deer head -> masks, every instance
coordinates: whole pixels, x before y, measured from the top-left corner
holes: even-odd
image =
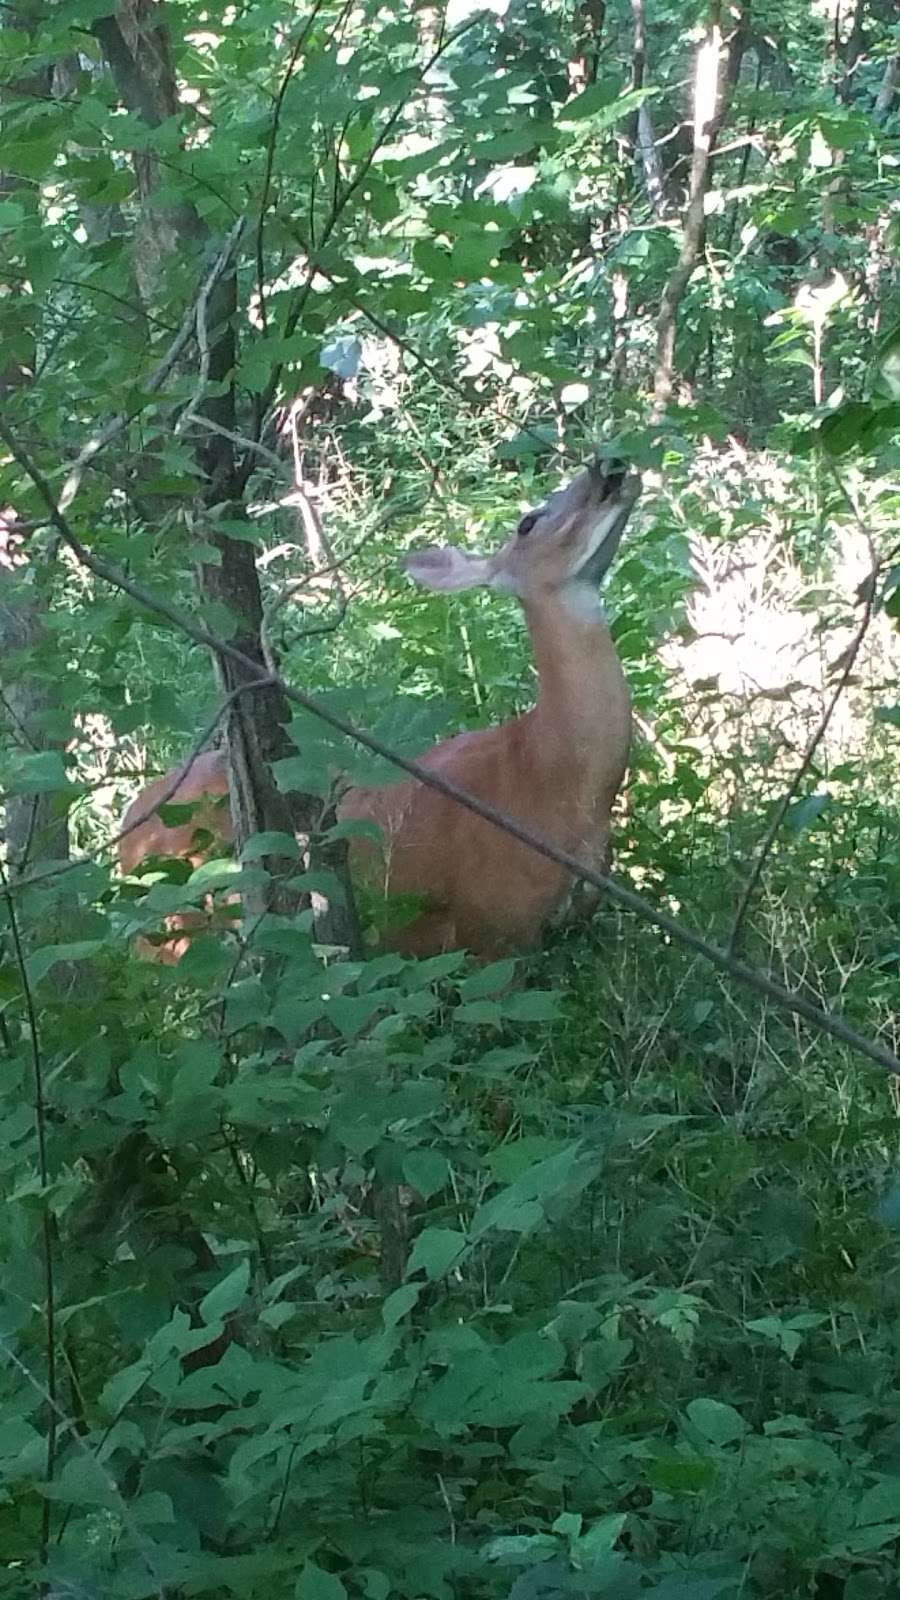
[[[556,594],[570,600],[580,614],[613,559],[628,517],[640,491],[640,479],[617,460],[604,465],[598,461],[521,518],[515,535],[494,555],[471,554],[453,546],[431,546],[407,556],[406,571],[419,583],[435,591],[461,590],[485,585],[516,595],[524,604]]]

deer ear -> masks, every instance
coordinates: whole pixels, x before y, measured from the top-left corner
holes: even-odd
[[[452,546],[432,546],[412,553],[405,558],[404,565],[407,572],[416,582],[430,589],[438,591],[460,590],[490,583],[492,575],[492,562],[484,557],[472,556]]]

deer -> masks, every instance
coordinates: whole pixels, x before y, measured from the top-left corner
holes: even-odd
[[[592,869],[607,871],[611,857],[611,813],[627,771],[631,737],[631,698],[598,591],[640,492],[640,479],[619,461],[597,461],[522,517],[512,537],[494,554],[472,553],[453,545],[423,547],[405,557],[406,572],[419,585],[442,594],[483,587],[515,597],[523,608],[537,674],[537,696],[531,708],[511,720],[451,736],[420,756],[420,765],[495,807]],[[535,948],[547,926],[573,908],[573,874],[413,777],[397,784],[348,788],[336,808],[338,822],[377,825],[378,843],[364,827],[348,843],[353,881],[386,900],[401,896],[416,907],[402,926],[385,927],[379,947],[417,958],[462,948],[484,961]],[[177,785],[178,769],[143,789],[124,815],[119,862],[127,875],[150,856],[183,857],[197,866],[209,853],[208,834],[221,844],[231,840],[226,752],[212,750],[189,763]],[[172,938],[151,948],[156,961],[178,962],[203,915],[171,919]],[[168,829],[154,809],[161,797],[196,806],[192,822]]]

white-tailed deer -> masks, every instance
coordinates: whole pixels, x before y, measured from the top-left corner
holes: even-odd
[[[132,874],[150,857],[185,859],[196,868],[210,855],[209,835],[217,843],[229,843],[233,835],[228,803],[228,773],[224,752],[215,749],[202,752],[189,763],[180,782],[176,786],[177,768],[148,784],[130,804],[124,816],[118,850],[120,867],[124,874]],[[167,918],[167,927],[175,936],[157,944],[139,938],[135,943],[140,956],[166,964],[177,964],[187,949],[192,932],[209,925],[209,918],[200,912],[182,912]],[[192,806],[190,821],[171,827],[165,825],[156,808],[162,805]]]
[[[405,567],[417,583],[444,592],[484,585],[516,596],[523,606],[534,650],[539,689],[535,705],[520,718],[445,740],[421,757],[421,763],[597,869],[609,862],[610,812],[626,771],[631,731],[630,697],[597,591],[639,492],[639,480],[617,463],[597,463],[522,518],[512,539],[494,555],[474,555],[453,547],[431,547],[408,556]],[[349,789],[338,808],[339,820],[373,821],[381,828],[381,845],[360,837],[350,842],[353,878],[384,896],[415,897],[412,921],[382,936],[382,946],[418,956],[461,947],[487,959],[533,945],[547,922],[565,906],[573,882],[569,873],[439,793],[412,779],[393,786]],[[151,810],[158,796],[171,791],[172,773],[144,790],[126,812],[120,858],[126,873],[151,854],[203,859],[192,843],[198,826],[225,840],[231,835],[228,812],[209,801],[228,792],[225,755],[210,751],[193,763],[172,798],[175,803],[202,802],[192,824],[168,830]],[[185,945],[184,920],[181,937],[155,948],[156,959],[177,961]]]

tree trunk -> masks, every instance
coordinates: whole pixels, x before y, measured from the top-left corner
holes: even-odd
[[[211,290],[202,315],[198,304],[197,342],[203,356],[197,396],[189,411],[197,422],[186,424],[204,480],[203,500],[210,521],[203,534],[219,551],[219,561],[200,567],[200,587],[206,601],[224,603],[235,618],[234,644],[259,664],[258,678],[267,674],[263,635],[263,605],[253,544],[219,532],[218,521],[223,512],[232,522],[244,517],[242,494],[245,475],[239,469],[235,449],[236,413],[233,377],[236,361],[237,279],[233,253]],[[215,667],[223,691],[232,696],[226,727],[234,835],[239,850],[255,832],[309,832],[321,805],[308,797],[281,794],[273,781],[271,763],[294,752],[285,728],[291,714],[285,698],[273,684],[247,689],[256,678],[227,658],[217,657]],[[177,111],[177,95],[170,41],[163,6],[148,0],[125,0],[118,12],[93,23],[123,102],[130,112],[154,127]],[[166,208],[151,204],[158,182],[155,156],[140,156],[136,164],[146,219],[138,241],[139,277],[146,295],[155,294],[175,251],[201,261],[210,244],[207,227],[190,202]],[[331,865],[341,878],[347,911],[343,920],[347,944],[360,948],[343,852]],[[282,912],[297,908],[303,901],[297,894],[290,905],[281,891],[268,901]],[[275,883],[284,878],[286,863],[271,859],[267,862]],[[285,875],[295,876],[295,864]]]

